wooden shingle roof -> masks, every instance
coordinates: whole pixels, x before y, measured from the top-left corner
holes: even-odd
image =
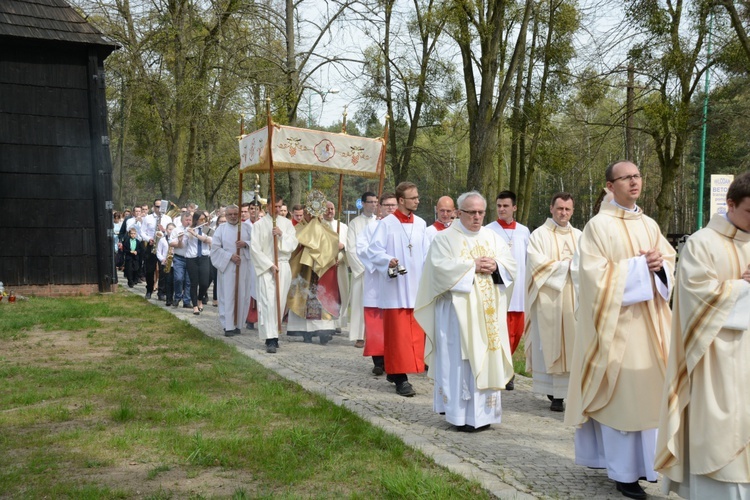
[[[102,34],[82,17],[79,13],[63,0],[0,0],[0,37],[8,37],[38,40],[69,42],[107,46],[113,48],[117,46],[104,38]]]

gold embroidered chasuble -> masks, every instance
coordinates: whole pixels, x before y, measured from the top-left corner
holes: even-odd
[[[561,374],[569,372],[569,367],[572,361],[573,349],[576,329],[574,284],[578,278],[578,267],[573,257],[577,250],[579,237],[583,233],[569,224],[564,227],[559,226],[551,219],[547,219],[546,223],[531,234],[527,251],[526,274],[526,322],[524,336],[527,371],[539,370],[549,374]],[[533,327],[538,331],[545,366],[534,368],[532,361],[531,349],[539,349],[540,346],[532,346],[530,331]]]
[[[745,330],[725,328],[725,324],[737,301],[750,292],[750,284],[739,278],[750,263],[750,233],[740,231],[722,215],[714,215],[707,227],[692,235],[681,253],[675,293],[672,338],[657,445],[656,468],[675,482],[688,482],[688,474],[705,475],[719,481],[745,483],[750,482],[750,330],[745,323]]]
[[[318,218],[314,217],[309,222],[301,221],[295,226],[296,234],[299,246],[290,259],[292,282],[289,291],[287,306],[293,312],[302,318],[310,316],[309,307],[317,308],[318,298],[314,295],[325,292],[317,287],[318,280],[331,268],[336,265],[339,237],[327,224],[323,224]],[[319,313],[323,319],[332,319],[331,313],[323,306]]]
[[[654,299],[622,306],[630,258],[640,255],[640,250],[659,249],[664,259],[666,273],[674,269],[675,253],[654,220],[644,215],[639,208],[636,212],[626,211],[611,204],[603,204],[601,210],[585,227],[579,243],[580,279],[578,325],[571,368],[565,422],[569,425],[579,425],[592,418],[605,425],[621,431],[639,431],[657,427],[668,349],[671,315],[668,302],[656,290],[654,273],[649,273]]]
[[[513,277],[516,271],[516,264],[506,243],[491,230],[482,227],[478,233],[471,233],[457,221],[436,235],[429,249],[418,289],[414,315],[425,332],[425,362],[433,371],[436,323],[435,312],[436,300],[448,293],[460,326],[461,352],[462,358],[469,361],[477,390],[502,390],[513,375],[513,368],[506,319],[507,305],[513,289],[501,290],[488,274],[475,274],[475,259],[481,257],[491,257]],[[470,292],[450,291],[469,274],[474,276]]]

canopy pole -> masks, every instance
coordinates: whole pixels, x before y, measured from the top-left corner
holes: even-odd
[[[239,291],[240,269],[240,264],[237,264],[236,269],[234,289],[234,298],[233,319],[235,327],[238,325],[238,305]],[[243,174],[241,169],[239,173],[238,204],[241,213],[241,211],[243,189]],[[239,242],[241,238],[242,221],[240,220],[237,226],[237,237],[236,241]],[[240,122],[240,137],[244,136],[244,116],[242,116]],[[236,255],[240,256],[240,248],[236,248]]]
[[[337,234],[340,234],[341,214],[342,211],[341,208],[343,200],[343,187],[344,177],[341,173],[339,179],[338,202],[338,217],[337,230]]]
[[[383,146],[379,160],[380,177],[379,181],[378,194],[378,200],[382,195],[384,185],[386,153],[387,149],[388,137],[389,117],[390,116],[386,115],[385,120],[385,125],[383,135]]]
[[[274,271],[275,295],[277,322],[277,329],[280,335],[282,328],[281,321],[282,315],[280,305],[279,269],[278,258],[278,245],[277,236],[274,230],[277,228],[276,217],[276,208],[275,181],[272,150],[273,123],[271,113],[271,99],[266,97],[267,126],[268,134],[268,154],[269,166],[270,188],[270,199],[268,205],[269,212],[271,216],[272,224],[273,252],[275,270]]]
[[[343,197],[343,174],[340,174],[339,182],[338,203],[338,215],[337,230],[337,234],[340,234],[340,229],[342,209]],[[341,132],[346,135],[347,131],[347,106],[344,106],[344,110],[342,116],[342,123]]]

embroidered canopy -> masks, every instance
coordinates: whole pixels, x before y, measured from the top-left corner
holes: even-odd
[[[308,170],[361,176],[375,178],[380,177],[384,162],[385,142],[382,138],[372,139],[329,132],[312,130],[273,124],[271,139],[271,153],[274,170]],[[249,134],[241,136],[239,141],[240,163],[240,173],[270,171],[268,145],[269,139],[268,126]]]

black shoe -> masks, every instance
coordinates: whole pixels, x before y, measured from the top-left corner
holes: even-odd
[[[246,329],[253,330],[254,328],[254,323],[250,322],[246,322]]]
[[[192,308],[191,304],[189,303],[185,304],[183,304],[183,308]]]
[[[175,302],[170,305],[174,308],[178,308],[179,306],[179,302]]]
[[[552,402],[554,400],[554,396],[548,394],[547,397],[550,402]]]
[[[233,330],[225,330],[224,333],[226,337],[228,337],[237,336],[241,334],[241,332],[239,328],[237,328]]]
[[[646,493],[637,481],[636,482],[628,483],[616,482],[617,491],[621,492],[624,496],[635,499],[639,500],[646,499],[647,497]]]
[[[386,377],[387,382],[394,383],[396,383],[396,381],[394,377],[392,375],[388,374]]]
[[[270,345],[266,345],[266,352],[269,353],[276,353],[277,351],[277,347],[273,344],[268,344]]]
[[[382,376],[384,372],[384,370],[383,368],[379,366],[376,366],[372,368],[372,373],[377,376]]]
[[[132,282],[128,282],[128,286],[129,288],[133,288],[134,287],[134,283]]]
[[[407,381],[397,384],[396,389],[397,394],[406,397],[412,397],[417,394],[412,385]]]
[[[150,292],[146,292],[145,297],[147,300],[151,299],[152,293]]]
[[[319,341],[321,345],[325,345],[332,340],[332,333],[320,333],[319,336]]]
[[[164,301],[165,299],[165,295],[163,294],[158,293],[157,296],[157,300],[160,301]]]
[[[514,386],[515,374],[511,379],[506,385],[506,389],[507,391],[511,391],[514,390]]]
[[[564,412],[564,407],[563,398],[553,398],[551,403],[550,410],[554,412]]]
[[[460,432],[472,433],[476,432],[480,432],[486,430],[490,428],[490,424],[486,424],[486,425],[478,427],[471,426],[469,425],[455,426],[457,431]]]
[[[172,302],[170,301],[166,301],[165,306],[168,307],[172,306]]]
[[[303,342],[306,343],[312,343],[312,334],[308,333],[303,333]]]

